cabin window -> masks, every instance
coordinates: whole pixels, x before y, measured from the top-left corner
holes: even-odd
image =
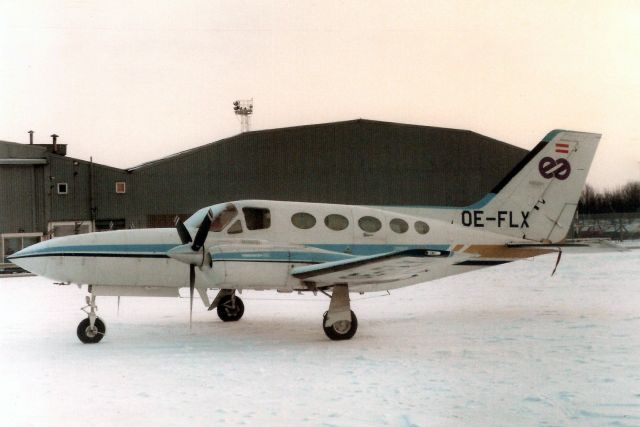
[[[68,184],[66,183],[64,183],[60,182],[62,183],[57,183],[57,194],[63,195],[68,194]]]
[[[370,216],[365,216],[358,219],[358,224],[361,229],[366,232],[371,232],[369,233],[377,232],[382,226],[381,222],[377,218]]]
[[[315,226],[316,220],[314,216],[310,214],[304,212],[300,212],[295,214],[291,217],[291,221],[294,226],[301,229],[309,229]]]
[[[343,230],[347,228],[349,224],[349,222],[347,218],[341,215],[337,214],[331,214],[326,216],[324,222],[327,227],[332,230],[339,231]]]
[[[416,221],[418,222],[415,222],[414,227],[417,233],[421,234],[425,234],[429,232],[429,225],[424,222],[420,221]]]
[[[408,231],[409,226],[408,226],[407,222],[403,220],[398,218],[395,218],[390,221],[389,225],[392,231],[396,232],[394,233],[402,234]]]
[[[261,208],[254,208],[244,207],[243,211],[245,218],[245,224],[249,230],[253,230],[266,229],[270,227],[271,220],[270,213],[269,209]]]
[[[220,232],[236,217],[238,212],[236,207],[232,204],[228,204],[225,208],[219,215],[214,218],[211,225],[210,230],[214,232]]]
[[[240,219],[236,220],[234,224],[230,226],[227,232],[229,234],[237,234],[242,233],[243,230],[242,225]]]

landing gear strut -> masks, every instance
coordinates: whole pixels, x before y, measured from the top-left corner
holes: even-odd
[[[352,338],[356,334],[358,323],[355,314],[350,308],[350,302],[347,285],[336,285],[333,289],[329,309],[323,316],[323,328],[326,335],[333,340],[347,340]]]
[[[88,317],[80,322],[77,329],[77,335],[81,342],[88,344],[97,343],[102,339],[106,332],[106,327],[104,323],[96,314],[97,307],[95,303],[95,296],[92,292],[91,295],[86,297],[87,306],[86,306],[81,309],[88,314]],[[90,311],[86,311],[88,307]]]

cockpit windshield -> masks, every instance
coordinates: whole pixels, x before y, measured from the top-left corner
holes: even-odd
[[[229,203],[225,207],[218,215],[214,215],[213,220],[210,227],[210,231],[217,232],[221,231],[237,216],[238,212],[237,208],[233,204]]]
[[[184,222],[186,226],[192,228],[198,228],[209,211],[211,211],[212,217],[212,222],[210,228],[211,231],[218,232],[222,231],[238,214],[238,211],[234,204],[230,203],[224,203],[200,209]]]
[[[226,230],[228,234],[237,234],[243,232],[243,226],[242,217],[244,217],[244,224],[248,230],[261,230],[270,228],[271,224],[271,214],[269,208],[259,207],[242,207],[242,214],[234,203],[223,203],[200,209],[185,221],[185,225],[190,228],[199,228],[208,212],[211,212],[212,221],[209,230],[212,232],[221,232]]]

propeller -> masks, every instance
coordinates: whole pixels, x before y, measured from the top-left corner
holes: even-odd
[[[190,234],[188,230],[184,224],[180,219],[181,218],[177,217],[175,219],[175,225],[178,233],[181,240],[182,244],[187,244],[192,242],[192,239]]]
[[[211,210],[209,210],[203,220],[197,232],[191,248],[194,251],[199,251],[202,247],[204,243],[209,232],[209,230],[212,220],[212,214]]]
[[[209,232],[209,229],[213,219],[211,210],[209,210],[198,228],[194,239],[193,240],[188,230],[178,216],[175,221],[175,225],[182,244],[173,248],[168,251],[168,256],[182,262],[189,264],[190,311],[190,329],[192,325],[193,302],[195,283],[195,266],[202,267],[205,260],[205,251],[203,247]]]
[[[192,263],[190,266],[190,274],[189,278],[190,290],[190,321],[189,325],[191,330],[192,324],[193,302],[194,293],[195,279],[195,267]]]
[[[562,254],[562,249],[560,248],[558,248],[558,256],[553,270],[551,274],[552,277],[555,273],[557,269],[560,262],[560,261]]]

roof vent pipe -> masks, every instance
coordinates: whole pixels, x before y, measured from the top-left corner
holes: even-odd
[[[53,149],[52,148],[53,153],[57,153],[57,140],[58,136],[57,134],[53,134],[51,135],[52,139]]]
[[[29,135],[30,146],[31,145],[33,145],[33,136],[34,132],[35,131],[32,130],[28,131]]]

